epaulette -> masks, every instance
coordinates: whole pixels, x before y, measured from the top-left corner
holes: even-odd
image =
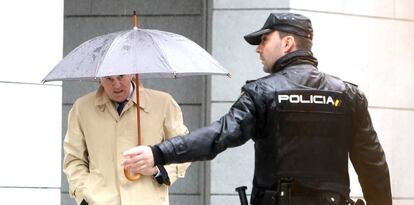
[[[356,87],[358,87],[358,85],[347,81],[344,81],[345,83],[350,84]]]
[[[246,84],[257,81],[255,80],[248,80],[244,83]]]

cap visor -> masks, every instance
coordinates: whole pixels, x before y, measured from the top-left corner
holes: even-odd
[[[261,40],[261,36],[265,34],[269,33],[273,30],[269,29],[262,29],[257,31],[244,36],[244,38],[248,43],[252,45],[256,45],[260,44]]]

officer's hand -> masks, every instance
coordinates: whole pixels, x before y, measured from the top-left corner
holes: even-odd
[[[150,147],[148,146],[138,146],[128,150],[123,153],[124,159],[121,163],[121,166],[123,166],[127,169],[136,173],[141,173],[145,175],[152,175],[151,171],[154,171],[154,160],[152,151]]]

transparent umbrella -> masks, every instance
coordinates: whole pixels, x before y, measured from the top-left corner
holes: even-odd
[[[140,78],[171,78],[187,76],[214,74],[221,75],[229,75],[228,71],[224,68],[208,53],[196,43],[181,35],[158,30],[142,29],[134,27],[134,29],[112,33],[96,37],[85,42],[73,50],[58,63],[43,80],[43,82],[61,80],[92,80],[100,77],[125,74],[139,74]]]

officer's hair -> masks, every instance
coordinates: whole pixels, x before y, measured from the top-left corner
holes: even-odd
[[[281,31],[279,31],[279,35],[280,39],[281,39],[287,36],[293,36],[295,40],[297,49],[302,50],[311,50],[313,43],[312,45],[312,40],[309,39],[295,34]]]

